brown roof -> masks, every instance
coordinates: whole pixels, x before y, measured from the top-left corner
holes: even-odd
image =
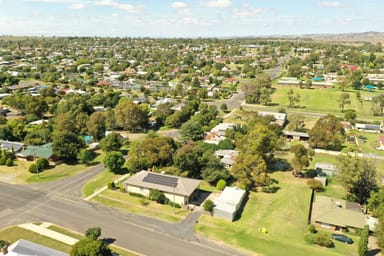
[[[328,224],[341,227],[364,228],[365,224],[365,218],[363,213],[359,204],[349,202],[345,200],[324,196],[321,196],[317,195],[315,199],[313,206],[312,217],[312,221],[322,223]]]
[[[190,196],[199,185],[201,180],[194,179],[176,176],[145,171],[146,170],[142,170],[129,178],[122,183],[124,184],[132,186],[145,188],[150,189],[158,189],[159,191],[171,193],[184,196]],[[150,175],[153,176],[161,180],[163,176],[164,179],[175,178],[177,183],[175,187],[146,181],[146,177]]]

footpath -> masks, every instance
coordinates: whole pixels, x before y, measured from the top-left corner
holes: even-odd
[[[31,223],[26,223],[24,224],[17,225],[22,228],[39,234],[56,240],[69,245],[74,245],[79,240],[74,238],[55,231],[47,228],[53,224],[47,223],[43,223],[39,225],[38,225]]]

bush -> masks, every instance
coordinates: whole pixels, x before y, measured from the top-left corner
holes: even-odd
[[[39,170],[38,169],[36,164],[34,163],[32,163],[29,167],[28,169],[30,173],[38,173]]]
[[[8,242],[4,240],[0,240],[0,249],[8,245],[10,244]]]
[[[43,158],[40,158],[36,160],[36,164],[38,169],[41,171],[47,169],[49,167],[49,163],[47,159]]]
[[[150,202],[145,198],[142,198],[140,201],[143,206],[147,206]]]
[[[6,166],[11,167],[9,166],[13,166],[13,160],[11,158],[7,158],[6,163],[5,162]]]
[[[324,232],[319,232],[315,233],[307,233],[304,238],[305,241],[310,244],[317,244],[317,245],[329,248],[333,248],[334,246],[334,244],[332,240],[328,234]]]
[[[125,191],[126,193],[125,187],[122,185],[119,186],[119,191],[124,193]]]
[[[180,204],[172,202],[173,201],[169,201],[168,204],[169,205],[176,208],[181,208]]]
[[[217,183],[216,187],[217,189],[223,191],[226,186],[226,181],[222,179],[220,179]]]
[[[311,224],[311,225],[308,226],[308,231],[313,234],[318,232],[317,231],[317,230],[315,226]]]
[[[151,189],[148,198],[150,200],[155,201],[161,204],[167,204],[169,200],[165,196],[162,192],[156,189],[153,189],[152,191]]]
[[[210,212],[211,213],[213,212],[214,204],[212,200],[207,199],[204,203],[203,205],[203,209],[206,211]]]
[[[116,188],[115,184],[112,180],[110,183],[109,181],[107,185],[108,189],[112,189],[112,190]]]
[[[5,165],[6,163],[6,158],[5,157],[1,157],[0,160],[0,165]]]

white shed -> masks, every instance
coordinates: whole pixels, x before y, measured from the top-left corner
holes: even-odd
[[[222,192],[218,198],[214,200],[214,205],[213,216],[223,218],[228,220],[233,221],[240,207],[241,206],[246,194],[246,191],[238,188],[236,187],[225,187],[224,191]]]

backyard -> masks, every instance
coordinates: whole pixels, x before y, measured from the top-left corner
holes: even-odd
[[[218,240],[239,248],[259,254],[266,255],[281,255],[283,251],[285,255],[355,255],[357,252],[357,247],[358,237],[353,234],[347,234],[356,242],[352,245],[348,245],[335,242],[335,248],[329,249],[307,244],[304,240],[304,235],[307,230],[307,218],[310,196],[310,191],[306,184],[306,180],[293,177],[290,172],[277,172],[272,174],[272,177],[280,182],[277,185],[281,188],[275,193],[252,192],[239,220],[234,222],[229,222],[225,220],[217,219],[207,215],[202,216],[195,228],[197,232],[203,234],[212,239]],[[266,228],[269,232],[265,235],[257,229]]]

